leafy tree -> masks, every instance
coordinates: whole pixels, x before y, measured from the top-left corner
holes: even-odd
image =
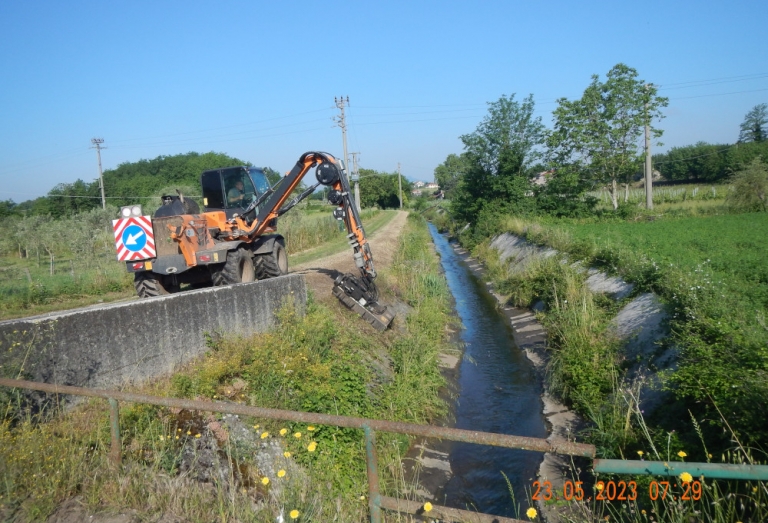
[[[727,175],[747,168],[756,159],[760,159],[763,163],[768,164],[768,140],[760,142],[756,142],[738,143],[733,146],[727,151],[726,160],[726,167]]]
[[[598,75],[593,75],[591,83],[584,92],[581,99],[570,101],[561,97],[554,112],[554,131],[547,137],[553,161],[560,166],[570,165],[586,174],[596,182],[609,184],[614,209],[618,208],[618,181],[628,181],[639,169],[643,156],[644,125],[662,117],[661,108],[666,106],[669,99],[657,96],[657,88],[638,79],[637,70],[620,63],[609,71],[605,82],[601,82]],[[662,130],[651,128],[653,138],[661,137]]]
[[[740,126],[740,133],[738,142],[742,143],[755,142],[764,142],[768,136],[768,104],[763,103],[755,106],[746,114],[744,120]]]
[[[760,158],[755,158],[749,166],[745,169],[735,173],[731,180],[733,189],[729,194],[727,200],[729,204],[737,208],[748,211],[759,211],[768,212],[768,166],[763,163]]]
[[[360,169],[360,190],[361,206],[365,208],[376,206],[380,208],[399,208],[400,204],[398,185],[398,173],[388,173],[367,169]],[[411,183],[402,177],[402,183],[403,205],[407,204],[407,195],[409,195],[411,190]]]
[[[728,175],[728,153],[731,146],[724,144],[710,144],[703,142],[699,142],[694,145],[679,147],[674,147],[667,152],[653,156],[653,164],[667,180],[684,182],[716,182],[725,179]]]
[[[2,218],[18,214],[17,206],[12,199],[7,199],[9,200],[4,200],[0,201],[0,218]]]
[[[514,94],[508,97],[503,95],[495,102],[489,103],[488,113],[473,133],[461,136],[465,151],[463,156],[469,166],[454,192],[452,207],[455,216],[460,220],[476,224],[482,210],[489,206],[496,212],[530,212],[535,206],[531,185],[526,174],[527,167],[543,155],[537,148],[544,142],[545,130],[540,117],[533,117],[535,103],[531,94],[521,102],[514,101]]]
[[[593,212],[598,201],[594,196],[590,196],[585,193],[590,189],[588,181],[577,171],[566,166],[557,170],[548,180],[546,184],[535,188],[537,210],[550,216],[563,217],[573,217],[586,216]]]
[[[434,177],[435,181],[440,187],[449,199],[450,198],[461,179],[470,168],[470,161],[466,153],[459,155],[453,154],[449,154],[445,161],[434,169]]]

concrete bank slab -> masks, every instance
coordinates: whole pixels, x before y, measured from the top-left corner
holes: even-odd
[[[123,384],[140,382],[172,372],[206,350],[206,336],[227,333],[246,335],[265,331],[274,325],[276,311],[287,301],[292,300],[302,313],[306,305],[307,293],[304,276],[294,274],[257,282],[189,291],[171,295],[60,312],[22,319],[0,322],[0,375],[56,384],[101,388],[120,388]]]

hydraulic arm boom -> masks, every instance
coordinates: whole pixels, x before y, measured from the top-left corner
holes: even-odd
[[[386,330],[394,317],[386,308],[378,304],[378,292],[374,283],[376,276],[372,255],[358,211],[352,200],[349,184],[340,167],[338,160],[328,153],[308,152],[302,155],[294,167],[276,186],[247,208],[240,219],[245,235],[256,236],[262,234],[272,221],[290,209],[313,192],[319,185],[330,186],[328,200],[337,207],[334,211],[334,216],[345,224],[348,240],[353,250],[354,261],[360,272],[359,278],[347,273],[337,278],[332,292],[349,308],[353,309],[379,330]],[[316,166],[317,183],[286,204],[287,199],[308,172]],[[266,202],[257,215],[256,210],[265,198]]]

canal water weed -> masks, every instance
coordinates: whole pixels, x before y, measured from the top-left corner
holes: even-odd
[[[367,519],[367,488],[362,430],[260,420],[241,420],[245,428],[221,417],[138,404],[121,404],[121,430],[123,441],[123,465],[117,469],[107,460],[110,443],[109,415],[103,401],[91,401],[58,415],[50,422],[5,420],[0,427],[0,470],[4,470],[0,491],[0,520],[40,521],[65,508],[67,500],[92,512],[133,512],[142,518],[175,517],[191,522],[230,521],[274,523],[279,516],[290,522],[290,511],[299,511],[298,521],[363,521]],[[381,292],[406,300],[411,310],[398,318],[399,330],[378,334],[334,301],[330,305],[311,300],[303,317],[289,304],[278,313],[278,324],[273,331],[249,338],[214,336],[207,355],[167,380],[159,380],[141,388],[144,393],[242,403],[252,405],[424,423],[447,412],[437,392],[444,383],[437,366],[437,353],[447,345],[445,331],[450,319],[449,293],[437,270],[439,266],[424,221],[409,219],[394,268],[382,274]],[[407,437],[380,433],[377,437],[383,493],[416,499],[413,477],[408,482],[397,471],[409,443]],[[268,466],[254,458],[262,453],[242,442],[243,432],[258,445],[279,445]],[[214,463],[206,477],[200,477],[200,463]],[[409,517],[393,516],[396,521],[409,521]],[[393,288],[386,282],[403,282]]]

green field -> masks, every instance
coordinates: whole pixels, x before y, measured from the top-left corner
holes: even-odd
[[[736,295],[745,308],[765,311],[768,307],[768,213],[750,213],[748,214],[709,216],[640,222],[608,222],[585,224],[564,224],[557,226],[567,232],[575,242],[590,242],[595,246],[597,255],[611,253],[604,262],[609,263],[618,259],[640,258],[645,257],[658,266],[676,267],[697,280],[697,285],[722,286],[730,293]]]

